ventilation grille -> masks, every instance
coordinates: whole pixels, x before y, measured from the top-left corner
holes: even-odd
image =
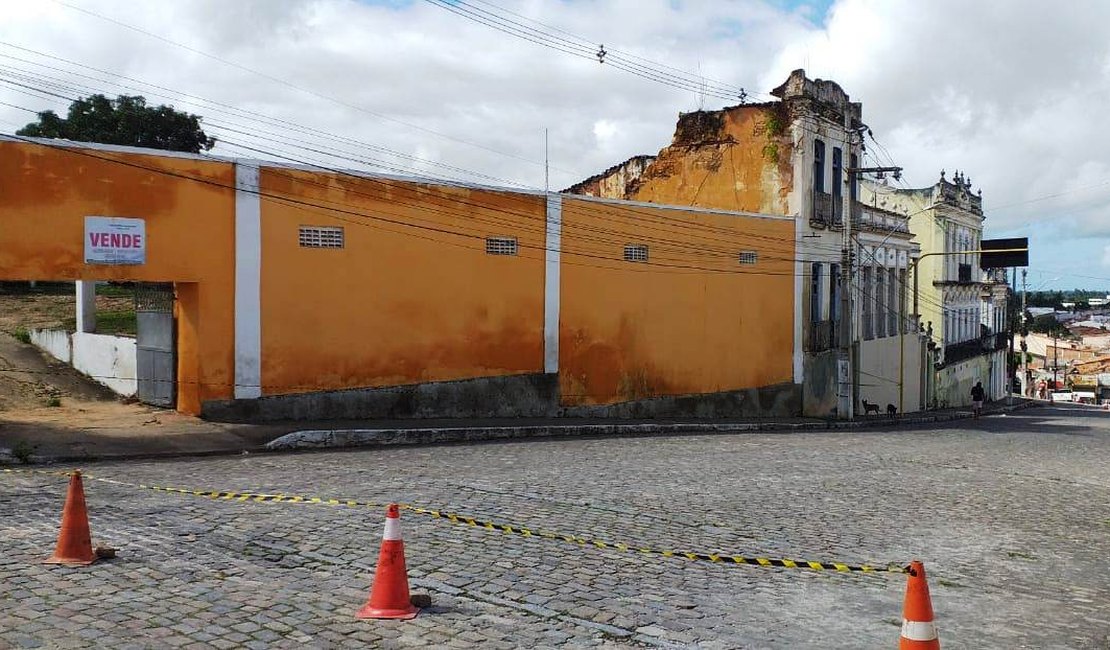
[[[739,255],[739,263],[742,265],[754,265],[758,263],[758,253],[755,251],[742,251]]]
[[[516,238],[502,237],[486,237],[486,254],[493,255],[516,256],[518,253],[518,242]]]
[[[311,248],[320,248],[339,249],[344,247],[344,230],[340,227],[301,226],[299,229],[299,243],[300,247]]]
[[[648,262],[648,245],[634,244],[636,245],[627,245],[624,247],[623,258],[625,261],[636,262]]]

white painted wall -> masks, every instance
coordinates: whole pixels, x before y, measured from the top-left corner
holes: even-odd
[[[136,340],[131,338],[85,333],[72,334],[72,364],[75,369],[120,395],[131,396],[137,393],[137,349]]]
[[[235,399],[253,399],[261,396],[261,322],[260,318],[261,260],[261,240],[259,179],[260,179],[258,162],[240,161],[236,163],[235,236],[235,307],[234,330],[235,335],[234,394]]]
[[[921,411],[921,396],[922,362],[924,354],[923,342],[920,335],[908,334],[900,343],[899,336],[889,336],[884,338],[859,342],[859,397],[879,406],[884,415],[888,404],[899,405],[899,380],[903,382],[901,402],[905,413]],[[899,346],[904,346],[900,355]],[[856,405],[861,410],[863,405]]]
[[[76,326],[78,331],[92,333],[96,332],[96,281],[79,281],[75,282],[76,300]]]
[[[132,338],[78,332],[71,334],[63,330],[33,329],[29,332],[32,344],[57,359],[73,366],[77,370],[120,395],[129,396],[137,393],[137,349],[136,340]]]
[[[33,329],[29,331],[31,343],[56,359],[68,364],[71,362],[71,343],[69,333],[63,330],[39,329]]]
[[[559,372],[559,353],[560,287],[561,232],[562,222],[562,197],[557,194],[549,194],[546,203],[546,232],[545,279],[544,336],[545,373],[551,374]]]

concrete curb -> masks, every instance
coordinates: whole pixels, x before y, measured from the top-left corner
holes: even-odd
[[[468,427],[308,430],[289,433],[267,443],[266,451],[278,451],[398,445],[409,445],[561,437],[604,436],[638,436],[696,434],[723,434],[747,432],[785,432],[858,429],[885,426],[901,426],[945,422],[971,418],[971,412],[956,411],[920,416],[906,417],[895,420],[880,418],[852,421],[784,422],[743,423],[631,424],[550,425],[510,427]],[[1031,401],[991,410],[983,416],[1002,414],[1037,405]]]

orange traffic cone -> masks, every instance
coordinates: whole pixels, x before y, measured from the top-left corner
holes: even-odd
[[[420,610],[411,603],[399,517],[399,508],[395,503],[387,507],[387,518],[374,581],[368,601],[355,616],[361,619],[413,619]]]
[[[934,619],[934,615],[923,565],[920,561],[912,561],[908,570],[909,574],[904,603],[903,623],[899,648],[903,650],[939,650],[940,646]]]
[[[97,557],[92,548],[84,491],[80,471],[74,471],[71,477],[63,510],[61,526],[55,551],[44,563],[72,565],[89,565],[96,561]]]

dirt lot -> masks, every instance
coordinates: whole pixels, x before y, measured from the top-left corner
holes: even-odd
[[[65,427],[75,427],[86,431],[108,428],[145,429],[167,424],[195,423],[194,419],[167,410],[147,407],[119,397],[107,389],[81,375],[72,368],[45,355],[32,346],[17,340],[14,335],[20,329],[45,328],[71,328],[75,318],[75,299],[72,293],[58,294],[0,294],[0,425],[5,430]],[[133,309],[133,298],[99,295],[97,299],[98,313],[124,313]]]
[[[73,293],[62,295],[38,294],[19,295],[15,294],[0,294],[0,331],[14,333],[19,328],[73,328],[76,316],[76,302]],[[133,312],[133,298],[125,296],[121,297],[97,295],[97,314],[115,314]],[[114,334],[116,331],[101,331],[101,333]],[[97,319],[99,325],[104,319]]]
[[[5,335],[0,343],[0,409],[5,412],[4,419],[11,419],[15,411],[42,412],[52,418],[65,417],[70,405],[80,401],[85,409],[99,409],[102,404],[118,405],[118,401],[111,392],[84,378],[64,364],[48,359],[28,346],[22,345]],[[76,305],[73,293],[57,294],[0,294],[0,331],[13,336],[21,329],[44,328],[71,329],[75,320]],[[133,299],[129,297],[97,296],[97,312],[120,313],[133,309]],[[61,406],[52,406],[60,401]]]

